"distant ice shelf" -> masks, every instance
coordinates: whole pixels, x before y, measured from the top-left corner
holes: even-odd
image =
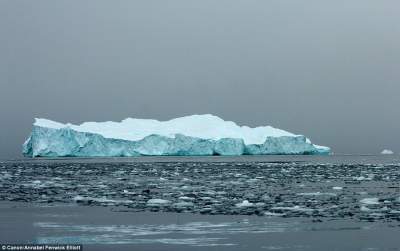
[[[86,122],[80,125],[64,124],[45,119],[35,119],[32,131],[29,137],[23,145],[23,155],[31,157],[106,157],[155,156],[179,156],[240,155],[258,155],[291,154],[295,155],[314,154],[326,155],[330,153],[330,148],[313,144],[309,139],[302,135],[296,135],[286,131],[268,126],[251,128],[247,126],[240,126],[233,122],[224,120],[214,115],[208,114],[204,115],[194,115],[182,117],[166,121],[162,121],[147,119],[138,119],[128,118],[120,122]]]

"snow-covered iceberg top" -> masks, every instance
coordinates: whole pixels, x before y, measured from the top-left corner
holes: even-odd
[[[245,144],[261,144],[265,142],[266,137],[297,136],[289,132],[269,126],[265,126],[253,128],[246,126],[240,126],[231,121],[226,121],[214,115],[207,114],[205,115],[194,115],[177,118],[166,121],[161,121],[149,119],[140,119],[128,118],[118,122],[106,121],[108,122],[85,122],[80,125],[64,124],[45,119],[35,119],[35,126],[57,129],[69,127],[69,128],[79,132],[95,133],[101,135],[106,138],[120,139],[134,141],[140,140],[151,134],[174,138],[176,134],[199,138],[218,140],[222,138],[236,138],[243,139]]]
[[[25,143],[23,153],[28,156],[127,156],[150,155],[230,155],[253,154],[327,154],[331,150],[327,147],[313,145],[310,140],[301,135],[296,135],[286,131],[268,126],[262,126],[253,128],[246,126],[240,126],[231,121],[226,121],[216,116],[207,114],[187,116],[164,121],[128,118],[119,122],[86,122],[80,125],[65,124],[45,119],[35,119],[34,125],[31,135]]]

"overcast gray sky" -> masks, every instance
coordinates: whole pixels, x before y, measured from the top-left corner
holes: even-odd
[[[400,81],[400,2],[380,0],[292,1],[281,0],[243,1],[228,0],[92,1],[38,1],[0,0],[0,158],[12,158],[21,156],[21,146],[30,131],[34,117],[42,117],[62,122],[80,123],[86,121],[120,120],[127,117],[166,119],[192,114],[211,113],[244,126],[270,125],[307,136],[315,143],[329,146],[337,153],[378,153],[385,147],[400,153],[399,131],[400,127],[399,107]]]

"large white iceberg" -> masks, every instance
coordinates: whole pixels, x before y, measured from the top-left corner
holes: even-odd
[[[296,135],[289,132],[268,126],[252,128],[245,126],[238,126],[235,122],[225,121],[215,115],[206,115],[195,115],[178,118],[167,121],[128,118],[120,122],[86,122],[80,125],[64,124],[45,119],[36,119],[30,136],[23,145],[23,155],[31,157],[102,157],[159,155],[182,156],[211,155],[252,155],[275,154],[330,154],[330,148],[312,144],[304,135]]]

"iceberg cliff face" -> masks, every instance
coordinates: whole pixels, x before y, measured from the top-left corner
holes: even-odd
[[[314,145],[304,136],[294,134],[268,126],[264,127],[251,128],[246,126],[238,126],[234,122],[226,121],[212,115],[194,115],[166,121],[139,119],[126,119],[120,122],[103,122],[99,123],[89,122],[79,125],[63,124],[43,119],[36,119],[30,136],[23,145],[23,155],[31,157],[102,157],[158,155],[183,156],[222,155],[237,155],[284,154],[330,154],[330,148]]]

